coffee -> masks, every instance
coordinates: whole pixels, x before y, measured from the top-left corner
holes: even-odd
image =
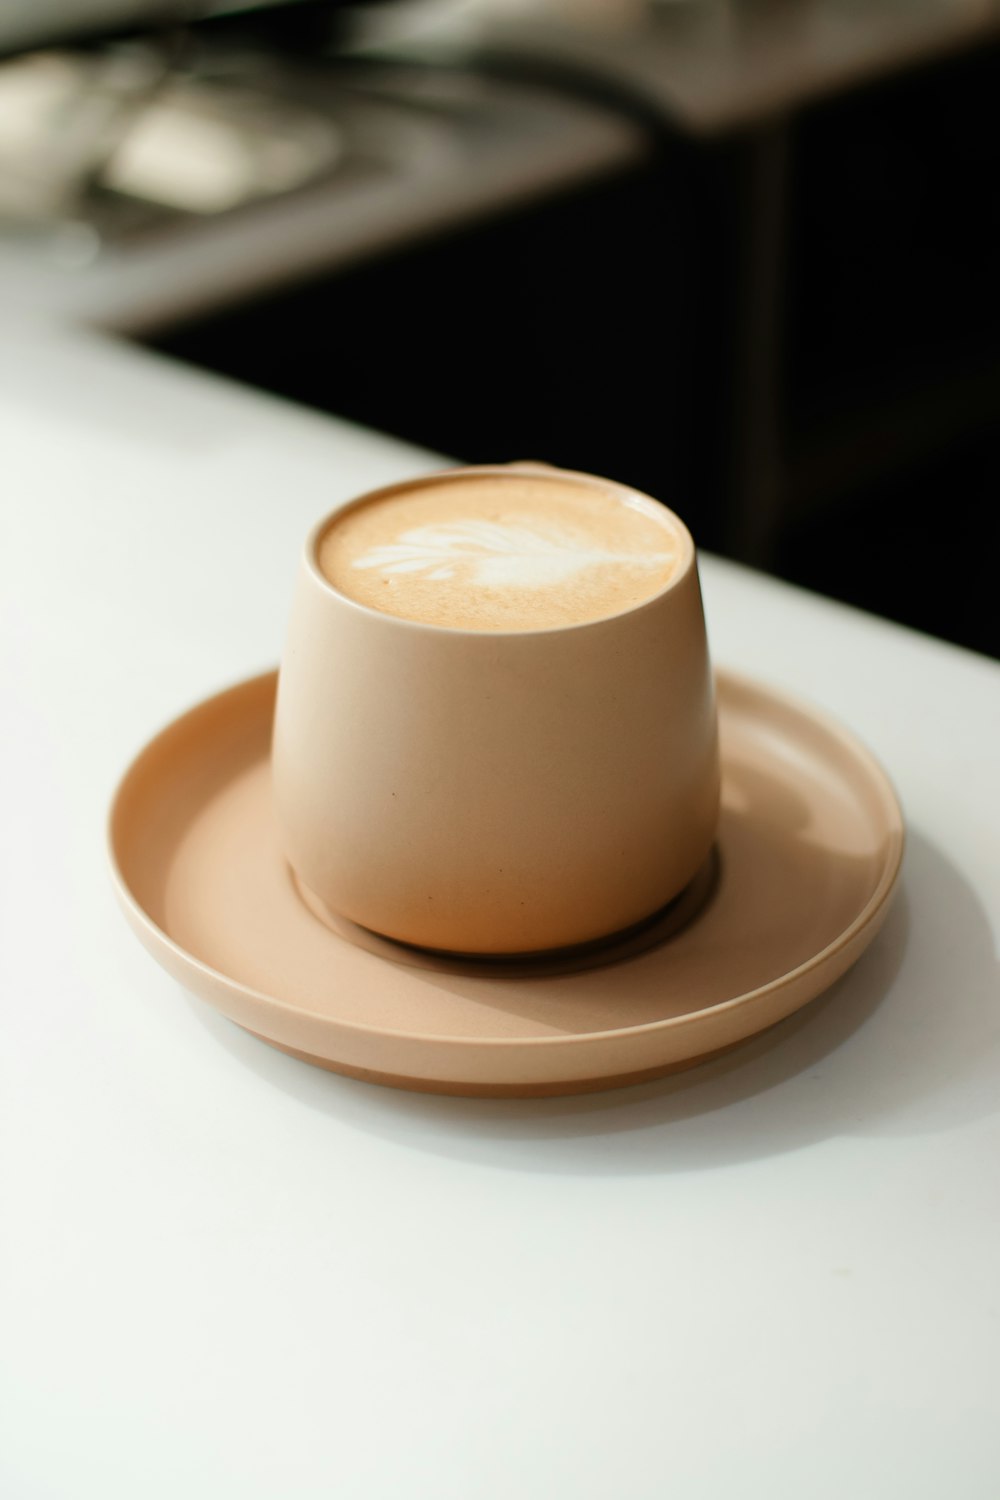
[[[404,619],[463,630],[506,632],[564,627],[621,614],[660,592],[685,560],[683,537],[665,510],[645,498],[600,482],[513,468],[509,472],[445,475],[411,483],[336,515],[320,539],[317,555],[322,573],[338,591],[361,604]]]

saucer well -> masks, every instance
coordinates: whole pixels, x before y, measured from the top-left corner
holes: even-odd
[[[133,930],[162,966],[188,989],[270,1044],[340,1073],[404,1088],[465,1095],[534,1096],[580,1092],[646,1080],[713,1056],[778,1022],[829,987],[867,948],[886,916],[900,868],[904,837],[901,810],[889,781],[870,753],[847,731],[806,705],[724,670],[717,680],[723,777],[722,810],[713,868],[702,872],[696,889],[645,929],[584,958],[518,962],[466,960],[416,950],[382,939],[318,909],[301,895],[281,852],[271,799],[270,745],[276,683],[273,672],[231,688],[192,709],[152,739],[125,774],[113,802],[109,837],[116,892]]]

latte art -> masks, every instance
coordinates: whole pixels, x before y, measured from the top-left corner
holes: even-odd
[[[474,476],[444,476],[378,497],[335,518],[319,544],[319,566],[332,584],[355,601],[389,614],[446,627],[490,631],[528,630],[581,623],[618,613],[656,594],[672,577],[683,552],[679,536],[660,507],[612,487],[577,481],[553,471],[552,475],[500,470]]]
[[[352,561],[354,569],[375,569],[386,575],[417,572],[429,580],[449,581],[459,576],[480,586],[549,587],[563,583],[586,567],[620,564],[658,571],[671,560],[672,553],[620,553],[585,545],[571,536],[558,537],[524,526],[472,520],[464,522],[418,527],[403,533],[398,542],[376,546]]]

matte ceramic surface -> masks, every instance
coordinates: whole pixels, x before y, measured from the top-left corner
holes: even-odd
[[[317,525],[306,544],[279,681],[274,740],[274,789],[284,848],[304,884],[329,907],[392,938],[442,949],[493,954],[544,950],[596,939],[649,916],[684,888],[709,853],[718,816],[719,774],[715,707],[694,545],[682,522],[660,522],[679,551],[676,571],[659,592],[627,611],[564,628],[479,632],[418,623],[360,605],[332,588],[319,569],[315,551],[330,518]],[[558,480],[663,518],[665,508],[614,482],[534,464],[453,469],[374,492],[381,497],[459,481]]]
[[[160,963],[185,986],[266,1041],[334,1070],[403,1087],[461,1094],[542,1095],[609,1087],[665,1073],[726,1049],[785,1017],[824,990],[862,954],[886,916],[903,853],[903,822],[893,790],[876,761],[847,731],[806,707],[749,680],[722,672],[717,678],[723,773],[722,812],[715,859],[660,921],[607,949],[549,961],[464,960],[408,949],[309,908],[281,853],[270,787],[270,746],[276,674],[255,678],[201,704],[158,735],[127,771],[111,810],[110,843],[118,894],[134,930]]]

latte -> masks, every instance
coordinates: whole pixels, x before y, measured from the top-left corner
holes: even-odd
[[[317,560],[325,577],[342,595],[383,613],[438,626],[485,632],[526,631],[570,626],[623,613],[660,592],[681,567],[686,552],[685,535],[663,508],[623,488],[562,473],[515,469],[438,476],[384,493],[338,514],[320,538]]]

